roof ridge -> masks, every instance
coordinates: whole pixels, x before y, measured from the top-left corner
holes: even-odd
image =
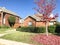
[[[17,15],[15,12],[9,10],[4,7],[0,7],[1,10],[7,12],[7,13],[11,13]]]
[[[14,12],[5,8],[6,7],[0,7],[0,10],[7,13],[12,14],[16,16],[17,16],[19,15]]]

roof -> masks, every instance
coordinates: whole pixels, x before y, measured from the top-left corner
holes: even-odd
[[[40,17],[43,16],[42,14],[38,13],[35,14],[35,15]]]
[[[31,16],[33,18],[37,21],[41,21],[41,18],[40,18],[35,15]]]
[[[28,16],[24,18],[24,20],[28,18],[29,17],[30,17],[37,21],[41,21],[41,18],[40,18],[35,15],[31,15],[33,16]]]
[[[29,16],[28,16],[24,19],[28,19],[26,18],[30,17],[36,20],[37,21],[44,21],[41,16],[44,16],[42,14],[38,14],[38,16],[36,13],[35,15]],[[52,19],[51,21],[56,21],[56,19]],[[40,17],[41,17],[41,18],[40,19]]]
[[[19,17],[16,13],[9,10],[4,7],[0,7],[0,11],[1,11],[14,15]]]

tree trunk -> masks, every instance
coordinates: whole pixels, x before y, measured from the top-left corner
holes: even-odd
[[[46,21],[46,34],[48,37],[48,21]]]

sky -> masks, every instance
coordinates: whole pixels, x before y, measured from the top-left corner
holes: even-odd
[[[5,7],[5,8],[14,12],[18,14],[18,16],[21,16],[19,17],[24,18],[28,16],[29,15],[33,15],[37,12],[32,8],[37,7],[35,3],[34,4],[34,0],[0,0],[0,7]],[[60,0],[56,0],[56,8],[53,13],[58,13],[59,14],[58,21],[60,21],[59,17],[60,19]]]

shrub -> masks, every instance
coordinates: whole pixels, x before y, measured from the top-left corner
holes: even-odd
[[[15,29],[18,31],[28,32],[39,33],[44,33],[45,32],[45,28],[43,27],[34,27],[30,26],[32,27],[23,27]]]
[[[45,27],[36,27],[36,28],[35,32],[40,33],[44,33],[45,31]]]
[[[14,16],[10,16],[8,19],[8,21],[11,27],[15,24],[15,22],[16,18]]]
[[[29,32],[33,32],[34,31],[34,27],[23,27],[15,29],[18,31]]]
[[[1,26],[0,27],[1,28],[11,28],[9,26],[3,25]]]
[[[48,27],[48,32],[51,33],[55,33],[55,26],[53,25]]]
[[[60,33],[60,24],[56,24],[56,28],[55,31],[56,33]]]

